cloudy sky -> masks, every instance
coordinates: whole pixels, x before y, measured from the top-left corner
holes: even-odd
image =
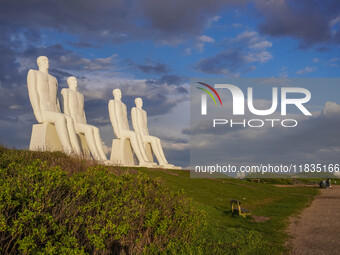
[[[189,109],[190,77],[204,78],[215,77],[273,77],[277,78],[292,77],[338,77],[340,65],[339,47],[340,43],[340,1],[292,0],[260,0],[256,1],[218,0],[174,0],[170,1],[148,0],[77,0],[1,0],[0,24],[0,143],[10,147],[28,148],[32,124],[36,123],[27,94],[26,76],[29,69],[36,69],[36,57],[46,55],[50,60],[50,73],[57,77],[60,89],[66,86],[66,78],[71,75],[77,76],[79,89],[85,95],[85,107],[88,122],[99,127],[105,144],[110,148],[113,135],[106,104],[112,97],[112,90],[119,87],[122,91],[123,100],[130,109],[136,96],[142,97],[149,116],[149,128],[152,134],[162,139],[168,160],[172,163],[183,166],[189,166]]]

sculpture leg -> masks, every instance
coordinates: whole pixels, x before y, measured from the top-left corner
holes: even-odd
[[[125,138],[125,137],[129,139],[133,150],[135,153],[138,159],[140,165],[143,164],[144,164],[148,161],[145,160],[143,154],[142,156],[142,151],[140,147],[139,142],[138,142],[136,133],[129,130],[123,130],[125,131],[121,131],[121,136]],[[145,152],[144,153],[145,155]]]
[[[166,160],[164,160],[163,156],[162,158],[162,154],[160,149],[159,144],[157,140],[159,140],[158,138],[150,136],[145,136],[144,139],[144,141],[152,143],[151,144],[151,145],[153,152],[155,155],[160,165],[164,165],[167,164]]]
[[[77,122],[76,127],[78,132],[86,134],[85,135],[86,142],[94,159],[99,160],[101,160],[101,158],[98,152],[95,140],[95,138],[92,126],[83,124],[78,124]]]
[[[142,138],[140,134],[136,134],[137,141],[142,155],[145,161],[147,162],[149,161],[145,151],[143,142]]]
[[[168,164],[168,163],[165,156],[161,143],[160,139],[158,137],[157,139],[156,137],[158,146],[160,153],[160,154],[165,163]]]
[[[134,134],[129,136],[131,144],[131,145],[139,161],[139,162],[143,162],[145,161],[143,156],[142,155],[141,150],[140,150],[136,135]]]
[[[101,159],[103,160],[107,160],[107,158],[104,152],[104,151],[101,138],[100,137],[99,129],[96,127],[92,126],[94,134],[94,136],[96,144],[98,151],[99,154]]]
[[[64,116],[62,114],[54,112],[42,112],[44,122],[52,123],[55,125],[57,134],[58,134],[59,139],[63,147],[64,152],[68,154],[71,154],[73,150],[70,141],[67,128],[66,120]]]
[[[64,115],[66,119],[68,132],[70,139],[70,141],[74,150],[76,154],[81,155],[82,155],[79,143],[76,135],[75,128],[73,120],[70,116]]]

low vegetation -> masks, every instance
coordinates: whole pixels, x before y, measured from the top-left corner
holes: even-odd
[[[0,146],[0,254],[281,254],[288,251],[285,245],[288,236],[285,232],[288,223],[288,218],[307,206],[318,192],[318,188],[294,187],[277,187],[272,184],[251,182],[232,179],[192,179],[189,171],[136,168],[108,167],[101,166],[92,161],[75,157],[69,157],[62,153],[40,152],[31,152],[23,150],[10,150]],[[244,218],[231,215],[229,198],[241,200],[244,207],[253,211],[253,218]]]
[[[173,192],[141,173],[133,174],[129,173],[119,175],[108,172],[107,167],[97,166],[91,166],[79,172],[83,165],[90,164],[85,160],[79,159],[73,164],[78,165],[78,170],[70,174],[58,166],[51,166],[45,161],[38,159],[33,159],[36,155],[26,161],[24,156],[28,152],[7,151],[3,149],[0,156],[0,254],[124,254],[148,253],[152,254],[164,252],[169,253],[188,253],[205,223],[202,212],[193,209],[188,200],[179,192]],[[48,153],[53,160],[61,155]],[[56,162],[63,163],[63,155]]]

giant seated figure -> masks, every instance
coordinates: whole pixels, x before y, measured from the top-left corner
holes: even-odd
[[[147,112],[143,108],[143,102],[141,98],[136,98],[135,101],[136,107],[133,107],[131,111],[131,115],[133,127],[136,133],[140,135],[145,149],[146,150],[149,161],[153,161],[153,157],[152,152],[156,157],[160,166],[160,167],[167,168],[173,168],[180,169],[180,167],[176,167],[173,165],[168,163],[164,154],[160,139],[156,137],[149,134],[147,123]]]
[[[101,161],[107,161],[107,159],[103,149],[102,141],[100,137],[99,129],[97,127],[87,124],[87,122],[84,107],[84,95],[77,90],[78,85],[76,77],[70,76],[67,81],[69,88],[62,89],[61,93],[63,96],[63,105],[64,113],[71,116],[74,121],[75,127],[76,132],[81,135],[85,135],[86,143],[94,159]]]
[[[111,160],[125,166],[130,166],[134,165],[133,154],[132,156],[131,146],[135,153],[137,158],[139,162],[139,166],[146,166],[151,167],[156,164],[149,162],[145,151],[142,143],[141,136],[130,130],[130,129],[127,117],[127,109],[125,104],[121,101],[122,95],[120,89],[114,89],[113,92],[114,99],[109,101],[108,109],[111,123],[112,124],[114,133],[117,138],[113,140],[112,148],[111,153]]]
[[[49,63],[48,57],[41,56],[37,58],[37,63],[39,70],[29,70],[27,77],[27,82],[29,97],[34,113],[36,119],[40,124],[33,125],[30,146],[30,150],[48,150],[52,151],[57,150],[62,150],[66,153],[71,154],[73,153],[81,155],[81,151],[76,134],[73,120],[70,116],[61,113],[59,101],[57,97],[58,85],[57,79],[48,73]]]

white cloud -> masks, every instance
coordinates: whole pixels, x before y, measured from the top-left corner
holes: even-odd
[[[332,27],[339,23],[340,23],[340,15],[335,18],[331,20],[330,20],[329,24],[331,28]]]
[[[330,58],[329,63],[333,63],[338,61],[338,59],[339,58],[335,57],[331,59]]]
[[[206,73],[224,75],[232,77],[238,77],[241,72],[248,72],[256,69],[255,63],[263,64],[274,58],[268,49],[272,47],[272,43],[267,40],[254,31],[245,31],[234,38],[225,40],[225,49],[213,56],[205,58],[198,62],[195,68]]]
[[[192,47],[187,48],[185,51],[186,54],[191,54],[193,50],[197,50],[200,54],[201,53],[204,51],[204,47],[206,43],[213,43],[215,42],[214,38],[211,37],[206,35],[203,35],[196,37],[192,46]]]
[[[235,28],[239,28],[243,27],[243,25],[239,23],[235,23],[231,25]]]
[[[236,37],[229,40],[233,45],[243,45],[249,49],[245,55],[246,62],[251,63],[256,62],[263,63],[267,62],[274,57],[272,55],[269,51],[266,50],[271,47],[272,47],[272,43],[267,40],[263,37],[262,37],[255,31],[245,31]]]
[[[10,105],[8,108],[8,109],[13,110],[23,109],[22,108],[22,106],[17,104],[13,104],[15,105]]]
[[[281,78],[287,78],[288,77],[288,73],[287,72],[288,68],[286,66],[282,66],[280,71],[279,76]]]
[[[245,55],[245,58],[248,63],[252,63],[256,62],[263,63],[267,62],[274,57],[267,51],[261,51],[259,52],[252,52]]]
[[[216,41],[211,37],[206,35],[202,35],[198,37],[199,41],[207,43],[211,43]]]
[[[262,37],[255,31],[245,31],[239,35],[235,38],[230,39],[230,42],[235,43],[239,43],[247,45],[250,49],[259,50],[265,50],[268,48],[272,47],[272,43],[268,41],[263,37]]]
[[[272,43],[268,41],[263,41],[256,43],[249,46],[249,47],[253,49],[260,50],[266,49],[272,46]]]
[[[322,112],[322,115],[326,116],[327,118],[331,118],[338,117],[340,120],[340,105],[339,105],[334,102],[327,101]]]
[[[312,67],[306,67],[303,69],[297,71],[296,73],[299,74],[309,73],[317,71],[317,68],[314,66],[310,66]]]

